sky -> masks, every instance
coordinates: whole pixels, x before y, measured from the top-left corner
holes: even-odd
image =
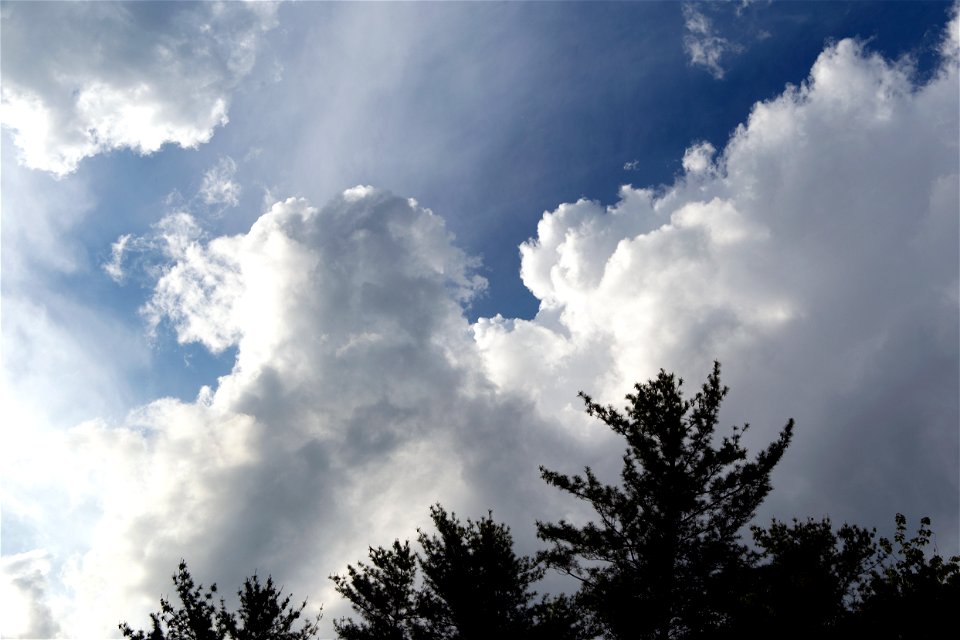
[[[584,412],[577,391],[620,407],[631,388],[663,369],[680,374],[692,396],[718,359],[728,394],[719,431],[749,422],[746,446],[759,452],[792,417],[798,426],[757,518],[826,517],[891,532],[895,513],[932,517],[939,552],[960,553],[960,28],[956,5],[944,2],[500,3],[4,3],[0,4],[0,330],[2,341],[0,476],[0,635],[11,638],[116,638],[120,620],[145,627],[181,557],[199,581],[231,590],[256,570],[324,611],[322,635],[333,637],[331,621],[349,611],[327,578],[366,556],[367,547],[415,537],[437,501],[463,518],[492,514],[511,527],[519,552],[536,552],[535,519],[584,521],[590,512],[539,479],[538,465],[572,474],[589,464],[605,481],[616,481],[624,443]],[[540,591],[565,588],[551,575]]]

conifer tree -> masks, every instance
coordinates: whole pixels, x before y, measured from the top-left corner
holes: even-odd
[[[789,421],[772,444],[750,461],[740,439],[749,426],[733,427],[732,434],[714,442],[720,403],[729,390],[721,385],[719,363],[715,363],[713,372],[693,399],[683,399],[682,380],[661,370],[656,379],[635,386],[624,412],[598,404],[581,392],[587,411],[627,440],[619,487],[602,483],[588,466],[582,475],[569,476],[540,467],[544,481],[591,504],[597,519],[580,526],[571,522],[537,523],[539,537],[553,546],[540,555],[546,564],[581,580],[578,602],[608,638],[678,638],[710,634],[724,626],[727,616],[723,603],[732,586],[728,582],[750,563],[738,532],[748,523],[771,488],[770,475],[791,440],[793,421]]]
[[[331,576],[339,593],[350,602],[359,620],[344,618],[333,621],[338,637],[344,640],[366,640],[375,638],[385,640],[409,640],[422,637],[417,586],[417,556],[410,548],[409,542],[396,540],[390,549],[379,547],[369,549],[369,565],[359,561],[356,566],[347,566],[347,576],[335,575]]]
[[[228,610],[222,598],[218,609],[213,601],[218,589],[214,583],[207,589],[195,583],[185,563],[182,559],[172,578],[179,601],[179,605],[164,597],[160,598],[160,611],[151,615],[151,627],[150,631],[133,629],[125,621],[119,625],[123,637],[132,640],[311,640],[319,632],[319,617],[301,622],[299,628],[294,628],[306,608],[306,600],[298,607],[290,607],[291,596],[283,597],[281,589],[277,589],[270,576],[263,585],[256,575],[246,579],[243,587],[238,593],[241,608],[235,613]]]
[[[533,559],[514,553],[512,536],[506,526],[493,520],[491,513],[479,520],[462,522],[438,504],[429,511],[437,533],[417,532],[421,553],[412,552],[409,543],[396,541],[390,549],[370,548],[369,564],[361,563],[347,568],[347,574],[331,576],[339,593],[351,602],[357,619],[341,619],[333,622],[339,636],[345,640],[463,640],[495,638],[526,638],[532,640],[580,640],[588,636],[578,612],[567,597],[537,599],[531,585],[543,576],[543,570]]]

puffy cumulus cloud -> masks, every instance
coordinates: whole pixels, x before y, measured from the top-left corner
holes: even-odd
[[[682,159],[682,165],[685,171],[689,174],[699,174],[707,172],[712,169],[712,160],[716,150],[714,146],[708,142],[700,142],[690,147],[686,150]]]
[[[226,123],[231,92],[239,80],[252,69],[261,36],[275,25],[276,4],[268,3],[179,3],[174,7],[137,3],[75,3],[15,3],[5,5],[0,15],[3,36],[2,53],[3,86],[0,90],[0,122],[11,130],[23,165],[62,176],[74,171],[82,159],[111,149],[128,148],[144,154],[155,152],[167,142],[190,148],[210,140],[215,128]]]
[[[163,399],[142,406],[122,421],[90,420],[63,433],[33,428],[2,450],[4,523],[17,523],[21,549],[51,564],[15,586],[71,636],[107,636],[120,618],[144,625],[179,558],[186,557],[198,578],[231,587],[253,570],[274,573],[292,593],[326,605],[326,622],[346,611],[325,576],[364,556],[367,547],[412,534],[435,499],[467,517],[489,508],[513,525],[523,550],[531,549],[533,518],[577,517],[575,506],[537,479],[537,463],[568,472],[590,463],[602,477],[614,477],[622,444],[584,416],[574,394],[581,388],[600,400],[620,403],[630,384],[666,368],[699,382],[717,357],[733,390],[722,420],[755,423],[748,445],[766,444],[789,415],[799,420],[797,439],[777,472],[770,510],[781,516],[823,515],[880,525],[896,512],[933,515],[942,551],[956,550],[958,331],[958,108],[956,55],[924,86],[914,86],[910,69],[867,54],[855,42],[842,41],[823,52],[806,83],[756,107],[709,166],[689,163],[674,186],[658,190],[625,187],[612,207],[581,199],[543,215],[535,239],[522,246],[522,279],[542,304],[531,321],[498,317],[468,324],[462,309],[484,287],[468,257],[454,246],[440,218],[416,202],[358,186],[320,208],[298,199],[278,201],[244,234],[211,238],[187,212],[172,213],[155,230],[161,263],[144,314],[152,325],[168,324],[180,341],[236,351],[234,368],[191,402]]]
[[[473,260],[453,245],[441,219],[415,202],[358,186],[321,208],[296,198],[277,202],[243,235],[209,238],[188,214],[172,214],[157,228],[165,262],[145,311],[156,322],[169,323],[180,341],[201,343],[213,351],[233,347],[237,353],[233,370],[191,403],[163,398],[133,411],[120,425],[94,419],[64,432],[29,431],[16,449],[5,454],[4,515],[46,533],[54,569],[49,576],[57,596],[46,601],[67,636],[77,637],[109,635],[121,618],[144,625],[180,556],[187,559],[197,578],[231,587],[255,570],[273,573],[290,592],[324,604],[326,624],[346,610],[326,576],[365,556],[368,544],[387,544],[396,536],[413,536],[437,500],[467,517],[490,509],[513,525],[530,550],[534,518],[551,500],[531,497],[548,489],[538,480],[537,463],[553,464],[570,455],[559,432],[546,426],[521,399],[497,393],[486,378],[462,307],[486,285],[473,271]],[[42,462],[31,452],[45,450]],[[62,541],[54,532],[71,531]]]
[[[580,408],[569,401],[579,388],[618,405],[631,384],[666,367],[697,385],[715,357],[725,364],[725,380],[733,389],[725,414],[731,422],[754,421],[751,444],[767,443],[790,415],[799,421],[796,441],[779,469],[768,512],[785,516],[826,514],[873,525],[889,524],[895,511],[934,517],[943,551],[957,551],[958,387],[958,75],[954,44],[933,80],[916,87],[909,65],[883,60],[849,39],[826,48],[801,86],[787,88],[778,98],[756,104],[713,165],[709,143],[694,145],[684,156],[685,175],[659,192],[624,186],[617,203],[606,207],[585,199],[544,214],[535,237],[521,246],[523,282],[541,302],[534,320],[483,319],[473,327],[490,377],[503,389],[517,389],[535,399],[543,416],[576,421]]]

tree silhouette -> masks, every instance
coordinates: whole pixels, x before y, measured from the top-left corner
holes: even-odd
[[[437,504],[429,509],[435,532],[418,531],[419,552],[407,542],[369,549],[369,561],[347,567],[347,574],[331,576],[337,591],[350,602],[357,617],[334,620],[334,629],[343,640],[467,640],[494,638],[541,640],[724,638],[813,637],[935,638],[951,625],[960,597],[960,557],[943,558],[936,550],[929,518],[922,518],[916,535],[908,538],[905,517],[897,513],[894,539],[876,538],[876,531],[846,524],[835,530],[829,519],[770,523],[768,527],[752,526],[753,548],[745,546],[739,536],[771,489],[770,476],[792,439],[793,421],[789,420],[776,439],[750,461],[741,440],[748,424],[719,439],[715,438],[719,407],[728,390],[720,384],[720,365],[716,363],[706,382],[692,399],[684,399],[681,380],[661,370],[657,378],[636,386],[623,412],[598,404],[581,392],[587,410],[628,441],[618,485],[603,484],[588,466],[582,475],[569,476],[540,467],[544,481],[589,503],[597,518],[585,524],[537,522],[537,535],[550,545],[534,558],[515,554],[510,529],[488,515],[464,522]],[[229,612],[223,599],[215,603],[217,587],[197,585],[182,560],[173,578],[179,605],[163,597],[147,631],[120,624],[123,637],[133,640],[309,640],[317,635],[319,618],[302,621],[306,601],[295,608],[270,577],[262,584],[255,573],[238,591],[239,610]],[[580,580],[575,596],[538,597],[533,588],[548,566]]]
[[[916,537],[907,538],[905,517],[897,513],[894,541],[882,538],[875,542],[875,531],[846,523],[834,532],[829,520],[799,522],[795,519],[791,526],[774,520],[769,528],[752,527],[756,545],[755,568],[744,574],[738,594],[741,607],[723,637],[738,638],[800,637],[835,638],[866,637],[889,638],[938,638],[954,621],[956,602],[960,601],[960,557],[944,558],[928,550],[932,535],[929,518],[923,518]]]
[[[562,520],[554,524],[537,522],[538,536],[553,546],[540,554],[545,563],[582,581],[577,600],[607,638],[677,638],[709,633],[725,625],[729,616],[724,603],[735,579],[750,561],[738,533],[748,523],[771,488],[769,476],[790,442],[794,421],[789,421],[776,440],[749,462],[740,438],[748,427],[736,428],[715,447],[713,439],[720,404],[729,389],[720,385],[720,363],[716,363],[706,383],[691,401],[682,398],[682,380],[661,370],[656,379],[635,386],[624,412],[600,405],[581,392],[587,411],[627,440],[619,486],[604,485],[588,466],[582,475],[568,476],[540,467],[544,481],[591,504],[599,520],[579,526]]]
[[[360,617],[359,621],[345,618],[333,621],[339,637],[348,640],[361,640],[378,638],[385,640],[408,640],[422,637],[417,587],[417,558],[407,542],[401,543],[397,539],[391,549],[369,548],[370,565],[358,562],[356,567],[347,566],[347,576],[331,575],[338,593],[351,602],[352,608]]]
[[[905,517],[898,513],[895,518],[896,530],[893,541],[882,537],[879,542],[880,553],[877,565],[869,574],[860,588],[861,601],[855,612],[855,627],[858,633],[881,638],[941,638],[945,630],[956,626],[956,608],[960,598],[960,555],[944,559],[937,551],[929,555],[927,548],[931,543],[933,534],[929,517],[922,518],[916,536],[907,538]]]
[[[422,554],[414,553],[407,542],[395,541],[390,549],[370,548],[370,563],[347,567],[347,576],[331,576],[339,593],[349,600],[359,620],[341,619],[334,622],[338,635],[346,640],[385,638],[396,640],[440,640],[492,638],[582,638],[584,631],[579,615],[566,597],[537,600],[531,585],[542,577],[543,571],[534,560],[514,553],[512,536],[506,526],[493,520],[491,513],[477,521],[467,520],[465,524],[438,504],[429,510],[437,533],[417,532]]]
[[[847,637],[850,632],[850,611],[859,601],[861,589],[868,571],[876,565],[878,548],[875,540],[875,531],[846,523],[834,531],[830,519],[826,518],[819,521],[794,519],[790,525],[774,519],[767,529],[756,526],[751,527],[755,544],[754,566],[742,575],[735,593],[740,606],[729,627],[727,637],[767,637],[783,635],[787,629],[793,637]]]
[[[530,589],[531,585],[542,577],[543,572],[531,558],[517,556],[513,551],[513,540],[506,526],[493,521],[491,513],[477,521],[468,520],[465,526],[440,506],[431,507],[431,517],[438,532],[435,536],[419,531],[419,541],[423,551],[420,562],[425,587],[421,595],[421,611],[438,638],[465,638],[516,637],[529,632],[531,627],[531,608],[535,594]]]
[[[151,615],[151,627],[149,631],[132,629],[125,621],[119,625],[123,637],[133,640],[309,640],[317,635],[320,617],[302,622],[299,629],[293,629],[306,607],[306,600],[297,608],[290,608],[290,596],[282,597],[282,589],[277,589],[271,577],[262,585],[256,575],[246,579],[242,589],[238,593],[241,608],[235,613],[227,610],[225,602],[222,598],[218,609],[213,602],[218,589],[214,583],[207,589],[195,584],[185,561],[181,560],[177,572],[172,577],[180,603],[178,607],[162,596],[160,602],[160,611]]]

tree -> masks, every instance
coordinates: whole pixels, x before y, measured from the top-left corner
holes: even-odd
[[[863,582],[860,591],[861,600],[855,608],[854,627],[858,634],[882,638],[942,638],[943,630],[956,626],[956,607],[960,599],[960,556],[945,558],[936,552],[927,553],[933,534],[929,517],[922,518],[916,536],[907,538],[905,517],[898,513],[895,518],[896,530],[893,542],[885,538],[880,539],[878,561]]]
[[[349,600],[360,620],[341,619],[334,622],[338,635],[346,640],[386,639],[397,640],[443,640],[506,637],[574,639],[583,637],[579,617],[566,598],[536,600],[532,585],[543,576],[543,571],[534,560],[514,553],[512,537],[507,526],[493,521],[491,513],[477,521],[467,520],[465,524],[436,504],[430,511],[436,534],[418,531],[418,541],[423,553],[413,553],[408,542],[395,541],[390,549],[370,548],[370,564],[358,563],[356,567],[348,566],[346,576],[331,576],[339,593]]]
[[[829,520],[799,522],[795,519],[791,526],[774,520],[769,528],[752,527],[756,545],[755,566],[745,574],[739,594],[742,606],[725,637],[747,638],[790,637],[844,638],[857,637],[900,638],[936,638],[954,622],[956,602],[960,601],[960,557],[946,559],[925,549],[931,541],[930,519],[923,518],[916,537],[907,539],[905,518],[897,513],[894,541],[882,538],[876,543],[874,530],[846,524],[834,531]]]
[[[582,475],[571,477],[540,467],[544,481],[591,504],[599,520],[580,526],[562,520],[556,524],[537,522],[538,536],[553,546],[540,555],[546,564],[582,581],[577,599],[607,638],[679,638],[712,633],[724,625],[728,617],[724,602],[732,587],[729,581],[750,563],[744,546],[740,543],[739,532],[748,523],[771,488],[770,474],[791,440],[793,421],[789,421],[772,444],[750,461],[740,439],[748,424],[713,444],[719,406],[729,389],[720,385],[720,366],[716,362],[711,376],[692,400],[684,400],[681,380],[661,370],[657,378],[636,386],[623,413],[596,403],[581,391],[588,415],[595,416],[628,441],[618,486],[604,485],[588,466]]]
[[[185,561],[181,560],[177,572],[172,577],[180,603],[179,608],[162,596],[159,612],[151,614],[151,631],[134,630],[125,621],[119,625],[123,637],[133,640],[309,640],[318,634],[320,617],[303,622],[298,630],[293,627],[302,616],[306,600],[297,608],[290,607],[291,596],[282,597],[282,589],[277,589],[271,577],[262,585],[256,575],[246,579],[242,589],[238,592],[240,607],[237,613],[228,611],[224,599],[218,609],[213,602],[217,589],[215,584],[206,589],[194,582]]]
[[[360,622],[346,618],[333,621],[339,637],[348,640],[380,639],[385,640],[407,640],[422,637],[418,598],[416,587],[417,571],[417,557],[406,541],[401,544],[397,539],[390,550],[382,547],[369,549],[370,566],[359,561],[357,567],[347,566],[347,576],[332,575],[337,592],[350,601],[353,609],[361,617]]]
[[[303,622],[298,630],[294,628],[307,605],[306,599],[296,609],[290,606],[291,596],[282,596],[282,589],[277,589],[270,575],[265,584],[260,584],[258,576],[255,574],[245,580],[243,587],[238,593],[240,608],[236,614],[228,612],[223,601],[218,615],[219,625],[225,632],[225,637],[234,640],[308,640],[316,636],[319,630],[320,613],[315,619]]]
[[[420,564],[424,579],[424,588],[420,600],[422,615],[429,620],[435,638],[464,638],[518,637],[531,632],[531,608],[535,594],[530,588],[544,573],[531,558],[517,556],[513,551],[513,540],[508,528],[504,525],[493,521],[491,513],[475,522],[470,520],[464,525],[440,506],[431,507],[431,517],[439,535],[428,535],[419,531],[419,541],[423,551]]]
[[[835,531],[828,517],[818,521],[811,519],[801,522],[795,518],[790,525],[774,519],[767,529],[757,526],[751,527],[755,545],[754,566],[743,573],[736,592],[740,606],[728,632],[729,637],[743,638],[781,636],[787,629],[792,637],[839,638],[850,636],[850,608],[855,607],[866,575],[877,563],[878,548],[875,540],[875,531],[846,523]]]

